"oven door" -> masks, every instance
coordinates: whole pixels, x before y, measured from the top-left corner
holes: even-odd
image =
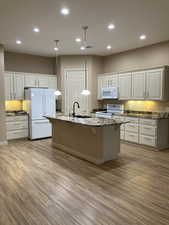
[[[118,97],[118,88],[114,87],[110,88],[102,88],[102,99],[117,99]]]

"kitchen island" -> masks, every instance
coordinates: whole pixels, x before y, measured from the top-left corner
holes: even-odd
[[[52,145],[58,149],[73,155],[84,159],[96,164],[101,164],[105,162],[110,160],[117,159],[120,152],[120,125],[124,123],[124,122],[111,119],[97,118],[85,118],[85,119],[66,116],[54,116],[52,117],[47,117],[52,124]]]

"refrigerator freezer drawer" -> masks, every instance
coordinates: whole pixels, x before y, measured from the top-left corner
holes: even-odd
[[[31,140],[36,139],[44,138],[47,137],[51,137],[52,135],[52,128],[51,123],[47,120],[36,120],[38,121],[34,120],[36,121],[32,121],[30,125],[30,138]]]

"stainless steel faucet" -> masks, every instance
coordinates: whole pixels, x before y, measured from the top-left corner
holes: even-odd
[[[78,102],[77,101],[73,103],[73,111],[72,116],[75,117],[75,106],[77,103],[78,108],[80,108],[80,106]]]

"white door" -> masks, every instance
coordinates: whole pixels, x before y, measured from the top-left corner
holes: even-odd
[[[37,79],[38,87],[41,88],[48,88],[48,76],[46,75],[47,76],[43,75],[42,76],[38,76]]]
[[[78,114],[83,113],[87,113],[88,111],[88,96],[83,96],[81,93],[82,91],[85,87],[85,71],[83,70],[66,70],[65,79],[65,113],[68,114],[72,113],[72,108],[73,104],[75,101],[79,102],[80,106],[80,109],[77,108],[77,105],[76,108],[76,113]]]
[[[162,92],[163,76],[163,71],[162,69],[159,69],[155,70],[147,71],[146,84],[146,94],[147,99],[152,100],[161,100],[163,96],[162,97]]]
[[[103,77],[98,77],[97,82],[97,98],[98,100],[102,99],[102,95],[103,81]]]
[[[132,75],[132,98],[137,100],[138,99],[144,99],[146,96],[145,90],[145,86],[146,72],[145,71],[142,71],[138,72],[133,72]]]
[[[44,89],[44,114],[46,116],[51,116],[55,115],[56,111],[56,102],[55,89]]]
[[[37,75],[33,75],[27,74],[29,75],[25,75],[24,80],[24,87],[37,87],[38,86],[37,81]]]
[[[122,74],[119,74],[119,98],[122,99],[131,99],[131,73],[126,73]]]
[[[5,99],[8,100],[13,100],[14,98],[14,88],[13,84],[14,86],[13,81],[13,74],[11,73],[6,72],[5,75]]]
[[[56,91],[57,87],[57,77],[53,75],[54,76],[48,76],[48,88],[55,89]]]
[[[23,100],[24,98],[24,76],[20,74],[14,74],[14,95],[16,100]]]
[[[31,119],[33,120],[37,120],[44,119],[43,114],[44,116],[44,101],[43,97],[44,93],[44,89],[36,88],[32,88],[31,90],[30,88],[31,94],[30,93],[31,97]]]

